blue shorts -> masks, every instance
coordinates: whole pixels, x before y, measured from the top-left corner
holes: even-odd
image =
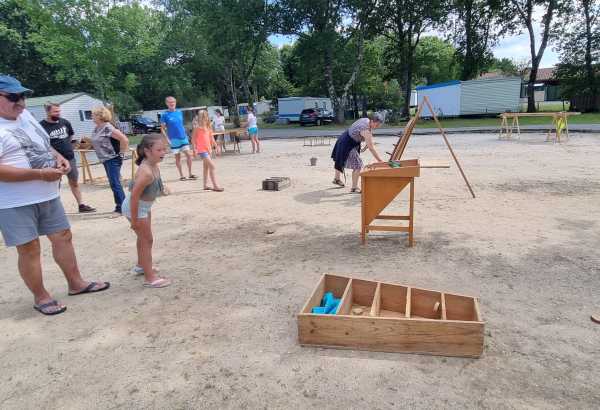
[[[258,134],[258,128],[256,127],[250,127],[252,128],[248,128],[248,133],[250,136],[254,136]]]
[[[200,156],[200,158],[209,158],[210,156],[211,155],[207,152],[200,152],[199,154],[198,152],[198,156]]]
[[[150,212],[154,201],[147,201],[139,200],[138,211],[138,218],[141,219],[148,218]],[[122,212],[127,218],[127,219],[131,220],[131,198],[129,194],[124,201],[122,205]]]
[[[65,213],[63,206],[59,198],[48,201],[14,208],[0,209],[0,227],[6,246],[17,246],[26,244],[36,239],[40,236],[50,235],[56,233],[69,229],[70,225]]]

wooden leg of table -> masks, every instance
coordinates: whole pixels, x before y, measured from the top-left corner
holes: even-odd
[[[86,183],[86,178],[85,176],[87,172],[87,179],[91,185],[92,184],[94,183],[90,165],[87,159],[87,156],[85,152],[81,152],[82,169],[84,170],[84,183]]]
[[[367,234],[366,227],[366,212],[365,208],[366,204],[366,192],[365,192],[368,188],[365,183],[365,178],[361,176],[361,186],[362,190],[361,191],[361,240],[363,245],[365,245],[367,240],[366,235]]]
[[[502,117],[501,122],[501,127],[498,140],[502,140],[503,138],[503,133],[506,122],[506,121],[505,117]]]
[[[570,139],[568,124],[568,115],[565,114],[564,117],[564,121],[566,137],[568,139]]]
[[[410,184],[410,188],[409,211],[409,247],[412,247],[414,243],[413,237],[414,219],[414,178],[412,178]]]
[[[87,171],[84,162],[83,158],[84,154],[81,152],[79,152],[81,168],[82,172],[82,183],[85,184],[87,180]]]

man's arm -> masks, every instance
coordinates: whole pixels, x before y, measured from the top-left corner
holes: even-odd
[[[53,148],[49,148],[52,154],[55,158],[57,162],[57,166],[59,170],[65,174],[69,172],[70,170],[70,163],[59,153]]]
[[[61,170],[54,168],[33,169],[19,168],[7,165],[0,165],[0,181],[5,182],[20,182],[36,180],[40,180],[49,182],[51,181],[55,181],[61,178],[63,174]]]
[[[166,147],[170,147],[170,142],[168,138],[166,126],[164,123],[161,123],[161,134],[163,135],[166,146]]]

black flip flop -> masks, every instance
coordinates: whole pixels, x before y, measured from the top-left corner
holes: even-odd
[[[188,179],[187,178],[183,176],[181,178],[180,176],[180,181],[184,181]]]
[[[60,314],[66,311],[67,310],[67,306],[64,306],[58,310],[54,311],[47,311],[49,312],[43,311],[46,309],[53,306],[57,306],[58,302],[55,300],[53,300],[49,302],[41,305],[34,305],[33,308],[44,315],[48,315],[48,316]]]
[[[197,176],[193,174],[192,173],[189,177],[190,180],[197,180]]]
[[[89,293],[93,293],[100,292],[106,290],[110,287],[110,283],[108,282],[103,282],[105,286],[101,288],[97,289],[93,288],[100,283],[96,282],[90,282],[87,287],[80,291],[74,293],[72,292],[68,292],[69,296],[74,296]]]

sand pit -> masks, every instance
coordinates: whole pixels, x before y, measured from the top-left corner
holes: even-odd
[[[67,298],[65,281],[50,257],[47,240],[43,241],[46,286],[69,307],[67,312],[51,319],[32,310],[32,301],[16,270],[16,251],[0,246],[0,368],[0,408],[122,409],[247,408],[595,408],[600,402],[600,343],[600,326],[590,321],[590,314],[600,312],[600,180],[600,141],[595,134],[574,134],[566,144],[545,143],[543,134],[524,134],[520,141],[498,141],[496,135],[450,135],[450,140],[478,197],[472,200],[454,164],[449,170],[424,170],[416,181],[415,248],[407,248],[404,234],[372,234],[366,247],[360,247],[360,196],[332,186],[331,147],[302,147],[302,140],[264,141],[264,154],[250,155],[247,141],[240,155],[228,155],[217,160],[217,171],[225,193],[203,192],[201,181],[178,181],[172,156],[161,167],[173,194],[159,200],[154,209],[155,262],[175,283],[165,290],[142,289],[141,279],[129,272],[135,261],[135,237],[124,218],[111,219],[112,195],[106,186],[83,187],[85,202],[98,208],[99,214],[77,215],[69,189],[63,186],[62,198],[72,223],[77,256],[86,278],[109,280],[114,287],[101,294]],[[483,319],[487,321],[484,354],[480,359],[472,359],[305,348],[297,345],[296,316],[322,272],[331,272],[480,296]],[[439,135],[413,136],[404,157],[452,162]],[[261,179],[273,176],[291,177],[291,186],[279,192],[261,192]],[[391,151],[395,138],[378,138],[380,152]],[[393,205],[401,209],[407,204],[403,196]],[[312,156],[319,158],[316,168],[308,165]],[[201,162],[194,162],[199,175]]]

